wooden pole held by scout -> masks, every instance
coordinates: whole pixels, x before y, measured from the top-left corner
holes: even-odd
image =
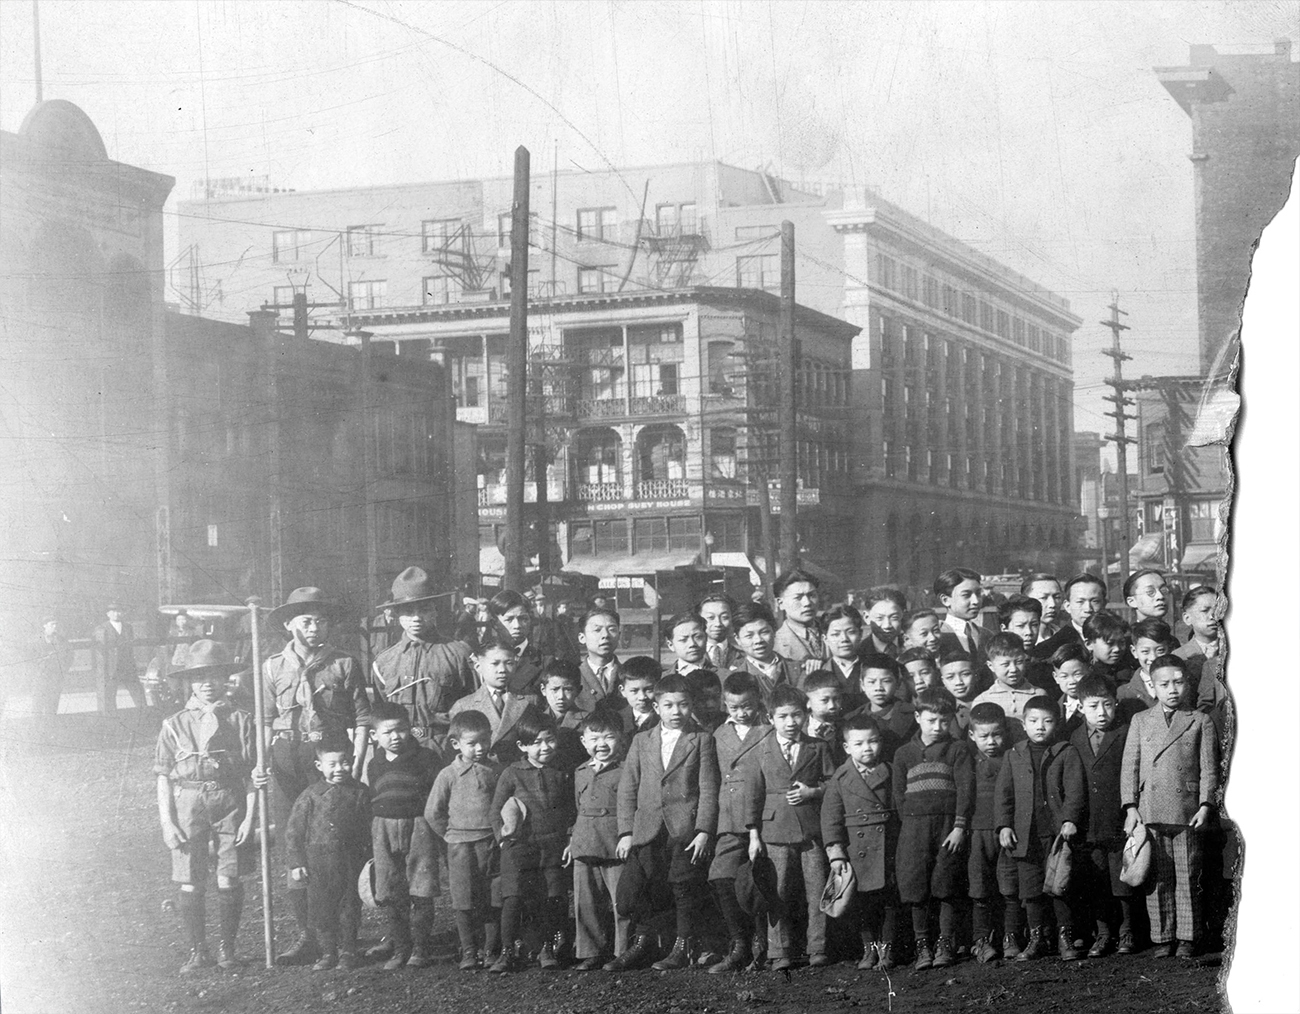
[[[275,965],[270,856],[270,837],[267,787],[257,788],[258,821],[259,825],[265,968],[272,969]],[[255,596],[245,600],[249,610],[252,647],[254,708],[256,732],[255,741],[257,767],[263,771],[268,771],[265,717],[265,705],[260,641],[259,616],[260,599]]]

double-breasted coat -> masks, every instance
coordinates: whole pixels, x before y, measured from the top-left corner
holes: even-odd
[[[888,762],[881,762],[861,774],[852,761],[845,761],[828,780],[821,810],[821,833],[829,859],[846,859],[852,865],[859,892],[877,891],[892,885],[894,878],[894,857],[897,844],[899,823],[892,795],[892,770]]]

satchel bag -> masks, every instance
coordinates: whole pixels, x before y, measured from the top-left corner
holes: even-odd
[[[1072,861],[1072,850],[1068,840],[1058,834],[1051,846],[1046,863],[1044,889],[1046,894],[1056,897],[1063,897],[1067,892],[1070,884]]]
[[[1122,854],[1121,881],[1131,887],[1141,887],[1149,875],[1152,863],[1152,846],[1149,832],[1145,824],[1139,819],[1135,826],[1126,839]]]

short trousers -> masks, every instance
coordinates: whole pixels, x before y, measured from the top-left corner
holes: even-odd
[[[1030,900],[1044,895],[1045,871],[1047,856],[1054,838],[1037,836],[1030,839],[1024,857],[1015,857],[1016,879],[1019,900]],[[1015,892],[1009,892],[1006,896],[1011,897]]]
[[[181,848],[171,850],[173,882],[201,886],[205,884],[211,869],[211,847],[216,846],[216,872],[218,876],[233,879],[239,877],[239,860],[235,842],[239,825],[244,816],[244,797],[242,791],[231,788],[209,788],[199,789],[174,786],[172,790],[177,824],[188,840]]]
[[[711,881],[735,878],[740,868],[749,862],[748,850],[749,838],[748,834],[724,833],[719,835],[716,841],[713,857],[708,869],[707,878]]]
[[[500,892],[502,898],[533,896],[566,897],[572,877],[560,864],[565,844],[561,836],[550,836],[546,839],[524,841],[507,839],[500,844]]]
[[[989,899],[998,896],[1014,896],[1018,885],[1016,861],[999,843],[997,831],[990,829],[980,829],[969,832],[970,852],[968,863],[969,898],[980,900]]]
[[[499,907],[499,852],[494,839],[489,837],[475,841],[447,843],[448,884],[452,908],[458,911],[482,910],[488,906]],[[492,898],[494,885],[496,897]]]
[[[436,839],[424,818],[393,818],[373,817],[371,827],[375,878],[375,900],[379,903],[411,897],[431,898],[437,896],[439,890]]]
[[[950,814],[906,816],[902,819],[896,855],[897,884],[900,900],[907,904],[921,904],[933,898],[944,899],[966,896],[966,872],[967,858],[964,852],[950,853],[941,846],[954,827],[954,817]]]

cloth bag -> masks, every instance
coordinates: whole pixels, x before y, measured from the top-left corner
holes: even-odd
[[[1130,887],[1139,887],[1143,885],[1150,872],[1152,857],[1152,848],[1149,831],[1140,818],[1126,839],[1123,850],[1120,880]]]
[[[1072,849],[1068,841],[1058,833],[1051,846],[1046,862],[1044,888],[1046,894],[1056,897],[1063,897],[1068,892],[1071,877],[1072,861]]]

